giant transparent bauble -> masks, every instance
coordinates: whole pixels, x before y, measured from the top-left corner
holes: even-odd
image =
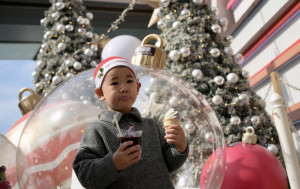
[[[6,168],[6,175],[7,179],[12,187],[17,186],[17,182],[16,165],[16,153],[17,149],[15,145],[9,140],[7,139],[5,135],[0,134],[0,168],[3,164]],[[0,179],[0,184],[1,182],[1,177]]]
[[[45,96],[34,110],[28,119],[20,138],[18,146],[20,150],[17,154],[17,171],[19,184],[22,189],[57,188],[69,188],[78,185],[78,181],[72,170],[72,163],[77,150],[80,144],[82,134],[89,123],[96,121],[101,109],[107,109],[106,104],[98,99],[93,92],[95,87],[93,76],[94,69],[91,69],[80,73],[59,85],[52,91]],[[187,137],[190,150],[189,156],[184,165],[178,170],[172,174],[172,180],[176,188],[200,188],[200,178],[202,169],[209,156],[216,154],[215,161],[210,164],[210,171],[205,182],[205,187],[213,189],[217,186],[221,186],[225,169],[225,144],[222,130],[214,112],[202,95],[195,90],[187,83],[173,76],[165,71],[158,70],[141,66],[135,66],[139,76],[139,80],[142,84],[138,97],[134,105],[141,113],[145,117],[150,117],[161,123],[164,115],[170,108],[170,99],[177,99],[177,103],[171,106],[180,112],[181,123]],[[188,124],[195,129],[191,129],[183,126]],[[157,94],[154,101],[152,94]],[[214,153],[218,149],[221,153]]]

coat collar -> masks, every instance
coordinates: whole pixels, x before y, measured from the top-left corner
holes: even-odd
[[[138,121],[142,121],[142,118],[139,112],[136,108],[133,107],[130,113],[124,114],[120,112],[107,110],[105,109],[101,111],[99,117],[98,115],[99,120],[108,122],[112,123],[116,122],[114,120],[114,116],[115,114],[119,123],[123,117],[123,119],[127,116],[129,116],[138,119]]]

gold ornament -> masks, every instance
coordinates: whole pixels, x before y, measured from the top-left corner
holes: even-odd
[[[28,88],[24,88],[20,90],[19,95],[19,101],[20,101],[18,105],[23,115],[24,115],[34,109],[37,104],[38,104],[41,99],[41,96],[35,93],[32,89]],[[23,98],[23,93],[27,91],[29,91],[31,94]]]

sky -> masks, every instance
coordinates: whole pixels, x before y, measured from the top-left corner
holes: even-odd
[[[33,79],[32,74],[36,66],[36,62],[32,60],[0,60],[0,67],[1,65],[0,74],[0,89],[1,87],[0,94],[0,133],[5,134],[13,124],[23,117],[23,116],[18,106],[19,102],[19,93],[22,88],[26,87],[33,88],[33,82],[32,84]],[[30,94],[29,92],[25,92],[22,97],[24,97]]]

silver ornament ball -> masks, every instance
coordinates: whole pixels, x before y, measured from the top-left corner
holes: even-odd
[[[65,30],[65,26],[62,24],[58,24],[56,28],[57,31],[60,32],[64,31]]]
[[[214,82],[218,85],[223,85],[224,83],[224,78],[221,76],[217,76],[214,78]]]
[[[248,78],[249,76],[249,72],[246,70],[242,70],[242,75],[244,78]]]
[[[228,21],[227,18],[223,17],[219,19],[219,23],[221,27],[226,27],[228,25]]]
[[[171,60],[176,61],[180,58],[180,52],[177,50],[172,50],[171,52],[170,50],[169,56]]]
[[[73,31],[74,30],[74,26],[70,24],[66,25],[66,30],[69,31]]]
[[[220,105],[223,101],[222,97],[218,95],[216,95],[212,98],[212,102],[216,105]]]
[[[210,50],[210,54],[214,57],[218,57],[220,54],[220,50],[216,48],[214,48]]]
[[[66,44],[62,42],[57,45],[59,46],[57,46],[59,51],[62,51],[66,49]]]
[[[89,31],[87,32],[85,33],[87,34],[85,34],[87,38],[93,38],[93,33]]]
[[[180,18],[184,19],[188,18],[191,14],[190,10],[186,9],[185,9],[181,11],[180,14]]]
[[[234,125],[239,125],[241,122],[240,118],[238,116],[234,116],[230,118],[230,123]]]
[[[55,85],[57,85],[62,81],[61,77],[58,76],[54,76],[52,79],[52,83]]]
[[[186,57],[190,55],[190,48],[184,47],[180,49],[180,54],[181,52],[182,57]]]
[[[250,117],[252,118],[250,119],[252,124],[254,125],[258,125],[260,122],[260,117],[258,116],[252,116],[254,117]]]
[[[212,31],[215,33],[221,33],[221,27],[217,24],[215,24],[211,26]]]
[[[71,67],[73,64],[73,63],[72,59],[67,59],[66,58],[65,63],[67,67]]]
[[[242,54],[239,53],[234,56],[234,57],[237,64],[241,64],[244,60],[244,58]]]
[[[161,3],[163,7],[167,7],[169,5],[170,1],[171,0],[161,0]]]
[[[77,70],[81,70],[82,68],[82,64],[79,62],[75,62],[73,65],[74,69]]]
[[[98,46],[96,44],[92,44],[94,45],[91,45],[91,49],[94,51],[98,51]]]
[[[230,43],[232,43],[233,39],[234,38],[230,35],[227,35],[225,38],[226,41]]]
[[[93,54],[93,50],[89,49],[91,48],[86,48],[88,49],[85,49],[84,54],[87,56],[92,56]]]
[[[161,30],[163,30],[164,29],[163,22],[164,21],[160,20],[157,22],[157,28]]]
[[[225,53],[230,56],[233,55],[233,49],[230,47],[225,47],[224,50]]]
[[[175,21],[174,23],[173,21],[172,27],[177,29],[183,24],[179,21]]]
[[[237,74],[233,73],[229,73],[226,77],[228,82],[231,83],[236,83],[239,79]]]
[[[193,3],[198,4],[198,5],[203,3],[205,1],[203,0],[193,0]]]
[[[197,79],[201,79],[203,75],[202,71],[200,69],[196,69],[192,71],[192,73],[193,77]]]
[[[89,12],[88,13],[87,11],[86,16],[89,20],[92,20],[94,17],[93,13]]]
[[[92,67],[96,67],[97,63],[97,62],[93,60],[93,62],[92,60],[90,64]]]
[[[273,144],[269,144],[267,148],[267,149],[273,153],[275,155],[279,154],[278,153],[278,147],[277,146]]]

